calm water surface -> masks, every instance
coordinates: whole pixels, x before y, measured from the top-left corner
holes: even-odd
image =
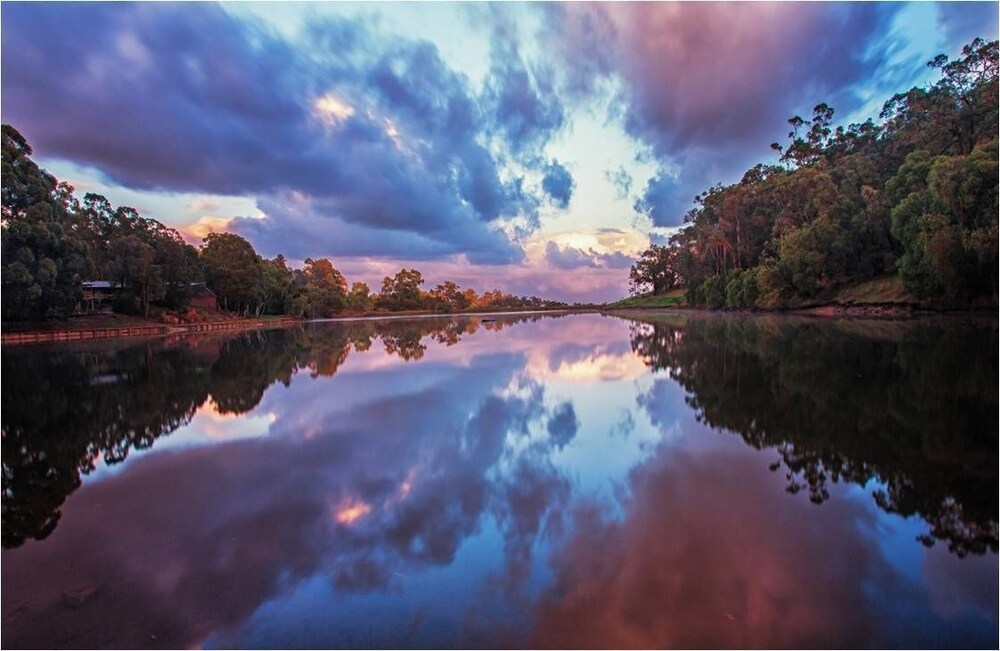
[[[96,342],[88,346],[2,349],[3,504],[2,639],[3,647],[856,647],[997,646],[998,331],[996,321],[830,321],[793,318],[639,314],[624,318],[590,315],[366,321],[155,341]]]

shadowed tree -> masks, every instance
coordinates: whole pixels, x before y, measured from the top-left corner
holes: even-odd
[[[122,295],[129,300],[135,299],[135,304],[123,305],[116,305],[116,309],[128,313],[142,312],[148,318],[150,301],[164,298],[165,288],[161,274],[161,267],[155,263],[155,250],[135,235],[128,235],[114,240],[110,244],[108,270],[112,277],[123,287],[132,291],[131,295]]]
[[[223,308],[247,315],[258,309],[266,299],[262,291],[264,271],[262,260],[247,240],[233,233],[211,233],[203,239],[205,244],[201,251],[202,264],[205,270],[205,278],[209,289],[216,293]]]
[[[663,294],[674,288],[683,285],[684,279],[677,259],[680,252],[679,248],[672,246],[663,246],[652,244],[631,267],[629,275],[630,285],[630,292],[634,294],[639,293],[648,288],[655,295]]]
[[[2,125],[2,191],[2,261],[3,319],[34,319],[69,316],[82,297],[82,282],[92,270],[85,239],[81,235],[79,219],[72,209],[72,188],[58,184],[55,178],[39,168],[30,158],[32,150],[20,133],[10,125]]]

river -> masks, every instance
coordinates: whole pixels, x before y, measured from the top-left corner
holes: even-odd
[[[526,315],[333,322],[237,333],[10,348],[2,350],[3,504],[2,643],[5,648],[316,647],[995,647],[998,642],[998,332],[996,319],[832,320],[777,316],[672,313]]]

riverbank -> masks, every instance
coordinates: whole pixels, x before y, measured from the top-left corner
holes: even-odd
[[[73,326],[60,328],[52,327],[42,330],[8,331],[5,324],[0,339],[3,345],[14,345],[136,337],[145,337],[196,332],[209,332],[258,328],[268,326],[292,324],[303,321],[297,318],[243,318],[174,324],[154,323],[147,320],[134,318],[125,318],[117,322],[109,316],[104,325],[95,328],[93,318],[85,323],[67,324]],[[46,324],[50,325],[68,325],[66,324]]]
[[[984,297],[961,306],[941,306],[919,301],[906,291],[899,277],[891,276],[870,279],[811,299],[790,300],[774,307],[736,310],[721,308],[715,311],[752,312],[814,316],[822,317],[903,318],[926,314],[979,313],[991,312],[995,314],[998,308],[995,298]],[[687,302],[684,288],[679,288],[660,295],[644,294],[630,297],[604,307],[603,311],[643,310],[709,311],[706,305],[692,305]]]
[[[4,345],[13,345],[168,335],[192,332],[210,332],[230,330],[250,329],[315,321],[351,321],[358,320],[448,317],[461,316],[465,317],[580,312],[590,312],[600,310],[599,306],[546,308],[526,310],[477,311],[442,313],[424,310],[416,310],[395,312],[373,311],[341,314],[331,318],[306,320],[299,317],[281,316],[242,317],[220,312],[195,322],[171,323],[127,315],[103,315],[71,318],[65,321],[25,322],[5,324],[0,329],[0,342]]]

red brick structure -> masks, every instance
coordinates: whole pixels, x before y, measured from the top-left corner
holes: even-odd
[[[217,310],[217,295],[202,284],[194,292],[189,302],[189,307],[202,310]]]

